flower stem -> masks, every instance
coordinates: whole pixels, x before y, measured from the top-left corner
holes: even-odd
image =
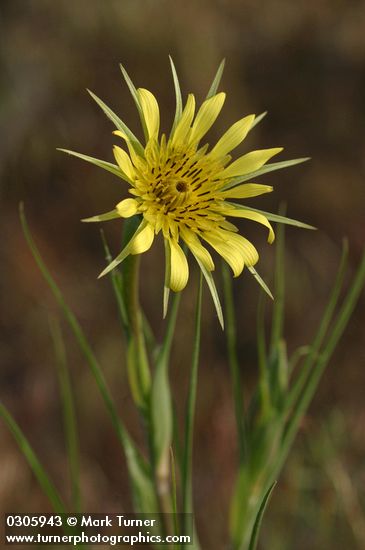
[[[140,256],[136,255],[128,257],[123,274],[124,290],[126,299],[128,320],[130,330],[130,334],[128,340],[128,374],[133,396],[138,406],[145,410],[151,382],[149,366],[144,337],[142,317],[139,300],[139,278]]]
[[[223,281],[225,304],[226,332],[229,364],[231,373],[232,387],[235,409],[236,426],[238,438],[238,443],[239,459],[241,464],[247,460],[248,453],[246,429],[244,415],[244,404],[242,384],[237,356],[236,345],[236,331],[234,314],[233,295],[231,277],[228,268],[224,262],[222,265]]]
[[[200,279],[197,300],[195,322],[195,332],[190,379],[186,412],[185,437],[185,444],[183,460],[183,513],[192,513],[193,506],[192,499],[192,463],[193,441],[193,434],[195,410],[196,403],[197,383],[198,370],[200,346],[201,328],[201,315],[202,293],[202,275],[200,272]]]

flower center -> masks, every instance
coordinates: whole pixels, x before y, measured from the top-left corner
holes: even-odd
[[[188,190],[188,184],[184,181],[180,180],[176,182],[175,186],[176,190],[180,193],[186,193]]]

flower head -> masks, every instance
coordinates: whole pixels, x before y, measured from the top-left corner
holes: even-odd
[[[190,250],[201,268],[214,296],[215,289],[211,273],[215,266],[211,253],[214,249],[230,266],[235,277],[239,276],[246,265],[264,286],[253,267],[258,261],[258,252],[251,242],[238,233],[238,228],[228,219],[245,218],[260,223],[268,228],[268,242],[273,243],[274,232],[269,221],[269,215],[235,202],[238,199],[246,199],[273,191],[271,186],[249,182],[251,178],[267,171],[293,164],[302,160],[265,165],[270,158],[282,151],[281,147],[251,151],[233,161],[230,153],[242,142],[253,127],[263,116],[248,115],[231,126],[212,148],[201,142],[216,120],[224,104],[225,93],[217,91],[223,66],[219,69],[206,100],[197,109],[194,94],[189,94],[183,108],[180,88],[174,65],[171,60],[176,96],[176,114],[170,135],[160,134],[160,114],[157,100],[151,92],[143,88],[136,89],[124,69],[122,70],[139,112],[145,136],[144,146],[120,119],[95,95],[91,94],[118,129],[114,134],[123,140],[125,147],[114,146],[115,165],[72,152],[68,152],[92,162],[112,172],[127,182],[125,193],[131,195],[119,202],[112,211],[82,221],[102,221],[122,217],[140,216],[140,224],[125,248],[104,270],[100,276],[104,275],[113,269],[129,255],[143,253],[150,248],[156,236],[161,233],[164,240],[166,253],[166,277],[165,286],[175,291],[181,291],[188,282],[189,272],[186,250]]]

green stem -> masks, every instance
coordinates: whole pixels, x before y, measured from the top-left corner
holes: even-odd
[[[276,258],[275,261],[275,285],[274,296],[275,296],[272,320],[271,341],[270,350],[272,356],[276,351],[277,353],[278,344],[282,337],[284,318],[285,285],[285,258],[284,254],[285,240],[285,232],[283,224],[279,224],[277,232]],[[283,216],[286,212],[285,206],[281,206],[278,213]]]
[[[230,368],[235,409],[235,415],[238,440],[239,459],[241,464],[247,460],[248,453],[247,438],[244,414],[244,404],[242,384],[237,356],[236,335],[232,285],[230,272],[227,265],[223,262],[222,267],[225,304],[226,330],[226,334],[229,364]]]
[[[267,359],[266,351],[264,318],[265,308],[264,296],[261,293],[259,300],[257,311],[257,346],[258,354],[259,376],[259,390],[261,401],[260,405],[262,418],[265,419],[269,413],[271,406],[271,400],[269,383]]]
[[[128,370],[130,383],[135,400],[145,413],[147,408],[148,397],[151,385],[151,378],[148,361],[143,329],[143,323],[139,299],[139,277],[140,255],[128,257],[128,273],[126,277],[125,285],[128,290],[127,303],[127,312],[130,330],[130,336],[128,344]]]
[[[169,359],[172,345],[181,293],[175,293],[173,297],[164,338],[160,351],[156,359],[156,367],[152,384],[151,399],[149,410],[151,411],[149,416],[146,420],[148,429],[150,452],[150,458],[154,474],[155,489],[160,510],[165,515],[162,519],[164,532],[167,534],[173,534],[173,524],[170,515],[173,507],[170,483],[171,479],[170,458],[170,451],[173,426],[171,398],[168,377]],[[165,400],[166,409],[164,413],[165,417],[161,420],[160,413],[160,404]],[[171,421],[171,426],[165,424],[164,428],[165,432],[161,435],[162,424]]]
[[[193,509],[192,494],[192,465],[193,443],[193,433],[196,401],[198,372],[201,332],[201,315],[202,293],[202,274],[200,273],[199,287],[197,299],[195,321],[195,333],[193,347],[192,362],[190,375],[190,379],[186,412],[185,435],[185,443],[183,459],[183,477],[182,481],[183,487],[183,513],[192,513]]]

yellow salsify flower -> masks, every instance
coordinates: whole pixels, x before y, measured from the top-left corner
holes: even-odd
[[[70,151],[65,151],[82,158],[112,172],[127,182],[129,186],[126,190],[131,196],[120,201],[112,211],[82,220],[88,222],[98,222],[118,218],[141,217],[140,224],[131,239],[121,252],[99,276],[107,274],[130,255],[140,254],[150,249],[157,234],[162,233],[166,252],[166,274],[165,287],[177,292],[182,291],[188,282],[189,268],[185,252],[182,247],[183,243],[196,259],[208,283],[216,306],[219,302],[211,273],[215,265],[209,249],[215,250],[230,266],[235,277],[239,276],[245,265],[268,292],[267,287],[254,269],[259,257],[258,252],[251,242],[238,233],[238,228],[226,218],[244,218],[263,224],[268,230],[268,242],[273,243],[274,232],[268,218],[289,223],[293,221],[245,207],[232,201],[254,197],[272,191],[271,186],[248,182],[251,176],[300,162],[304,159],[266,165],[268,160],[282,151],[281,147],[251,151],[231,162],[230,152],[242,142],[253,127],[263,116],[248,115],[231,126],[210,150],[208,144],[201,145],[201,141],[216,120],[223,106],[226,95],[222,92],[216,93],[223,68],[221,64],[206,100],[197,110],[194,94],[189,94],[185,106],[182,107],[181,92],[174,64],[170,58],[176,93],[176,114],[170,135],[160,134],[160,114],[157,100],[151,92],[143,88],[136,89],[122,66],[122,71],[139,111],[146,141],[145,147],[119,118],[96,96],[90,92],[93,97],[119,129],[113,133],[124,140],[128,153],[120,146],[114,146],[115,165]],[[221,319],[220,305],[217,310]],[[164,308],[166,313],[167,299]]]

